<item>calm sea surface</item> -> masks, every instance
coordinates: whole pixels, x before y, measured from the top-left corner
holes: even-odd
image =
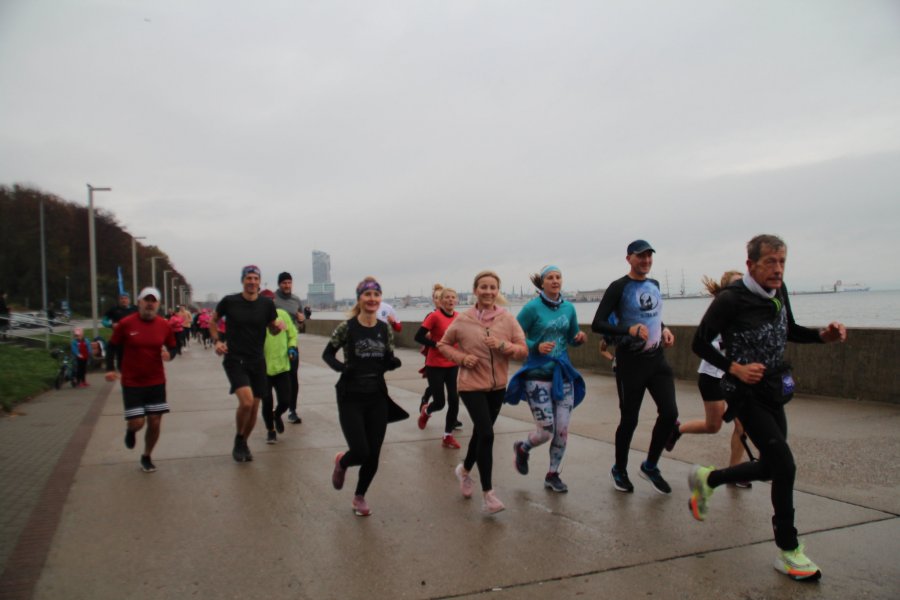
[[[791,303],[797,323],[808,326],[820,326],[836,319],[850,327],[900,328],[900,290],[892,291],[848,292],[827,294],[791,295]],[[664,321],[669,324],[692,325],[698,324],[710,302],[709,298],[664,299],[663,310]],[[401,308],[394,304],[401,321],[418,322],[426,316],[430,309],[413,307]],[[597,303],[574,303],[580,324],[591,324],[597,307]],[[332,319],[347,318],[344,312],[321,311],[314,313],[313,318]],[[508,309],[515,314],[521,309],[521,305],[508,305]]]

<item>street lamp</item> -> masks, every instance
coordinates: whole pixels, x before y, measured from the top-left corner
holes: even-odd
[[[156,272],[155,261],[164,258],[161,256],[151,257],[151,273],[152,287],[156,288]]]
[[[137,240],[147,238],[144,236],[132,236],[132,263],[133,285],[133,294],[132,298],[134,303],[137,303],[138,287],[137,260]]]
[[[168,312],[168,279],[167,274],[174,272],[171,270],[165,270],[163,274],[164,287],[163,294],[163,310],[164,314]]]
[[[172,291],[172,305],[173,311],[176,304],[176,289],[177,291],[176,282],[180,279],[177,277],[173,276],[171,281]]]
[[[93,336],[95,339],[98,335],[98,302],[96,253],[95,230],[95,223],[93,201],[93,193],[103,191],[112,191],[110,187],[95,187],[87,183],[88,193],[89,221],[89,242],[90,264],[90,278],[91,292],[92,314]]]

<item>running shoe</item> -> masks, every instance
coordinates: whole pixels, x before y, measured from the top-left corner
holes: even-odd
[[[514,465],[517,471],[522,475],[527,475],[529,469],[528,467],[529,451],[524,448],[524,442],[520,441],[516,441],[513,446],[514,450]]]
[[[352,507],[355,515],[363,517],[369,516],[372,513],[364,497],[360,495],[355,495],[352,502]]]
[[[734,483],[734,487],[744,489],[748,489],[752,488],[752,482],[748,481],[739,481]]]
[[[455,474],[459,482],[461,493],[463,497],[468,499],[472,497],[474,488],[474,482],[467,471],[464,468],[463,464],[461,462],[455,469]]]
[[[126,448],[131,449],[135,448],[136,440],[136,432],[129,429],[126,432],[125,436],[124,441]]]
[[[344,452],[340,452],[335,455],[333,472],[332,477],[332,482],[333,486],[337,491],[343,488],[346,472],[346,468],[342,467],[340,463],[341,458],[344,456]]]
[[[428,410],[428,404],[423,404],[420,409],[420,412],[417,423],[420,430],[424,430],[430,417]]]
[[[640,467],[640,476],[644,479],[649,481],[657,492],[664,495],[670,494],[672,490],[670,486],[662,476],[659,468],[655,467],[652,469],[648,469],[643,462]]]
[[[275,430],[272,430],[267,432],[267,436],[266,443],[270,445],[276,444],[277,442],[277,434]]]
[[[455,440],[454,436],[449,434],[445,434],[442,439],[442,445],[444,448],[455,449],[459,449],[462,447],[457,440]]]
[[[615,489],[621,492],[629,493],[633,493],[634,487],[628,476],[627,471],[623,470],[620,471],[616,466],[612,467],[610,474],[613,481]]]
[[[454,424],[453,429],[456,430],[461,430],[463,429],[463,425],[461,421],[457,420]]]
[[[274,424],[276,432],[280,434],[283,433],[285,428],[283,419],[281,413],[276,413],[272,416],[274,416]]]
[[[290,411],[288,417],[288,422],[292,424],[297,424],[301,422],[301,421],[298,415],[294,411]]]
[[[247,460],[244,449],[245,447],[244,441],[242,436],[236,435],[235,437],[233,450],[232,454],[233,458],[236,462],[246,462]]]
[[[708,501],[714,491],[707,483],[709,475],[714,469],[713,467],[707,467],[695,466],[689,475],[688,480],[691,496],[689,500],[689,508],[694,518],[699,521],[705,520],[708,510]]]
[[[558,493],[564,493],[568,491],[567,485],[563,482],[561,480],[558,473],[554,472],[548,472],[545,478],[544,487]]]
[[[665,450],[671,452],[682,435],[680,431],[680,421],[676,420],[674,427],[665,445]]]
[[[143,471],[148,473],[156,471],[156,467],[152,462],[149,456],[143,454],[140,459],[141,467]]]
[[[249,462],[253,461],[253,456],[245,439],[243,442],[243,451],[245,459],[245,462]]]
[[[804,545],[800,544],[798,547],[791,551],[780,550],[774,562],[774,568],[778,571],[785,574],[792,579],[798,581],[815,581],[821,578],[821,571],[818,566],[805,555],[804,550]]]
[[[505,507],[501,501],[496,496],[493,490],[484,492],[483,501],[482,512],[489,515],[503,511]]]

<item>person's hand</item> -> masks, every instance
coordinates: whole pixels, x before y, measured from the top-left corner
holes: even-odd
[[[674,345],[675,339],[674,334],[667,328],[662,329],[662,344],[664,348],[668,348]]]
[[[167,362],[171,360],[171,356],[167,348],[163,347],[161,351],[161,357],[163,361]]]
[[[538,344],[538,350],[541,355],[546,355],[551,353],[555,347],[555,342],[543,342]]]
[[[639,323],[634,325],[629,328],[629,335],[640,338],[645,341],[649,338],[649,330],[644,324]]]
[[[847,334],[846,327],[841,323],[837,322],[833,322],[820,332],[820,337],[825,343],[836,342],[844,342],[847,338]]]
[[[396,320],[394,316],[392,315],[387,315],[387,322],[389,325],[394,326],[396,322]]]
[[[109,382],[111,382],[116,381],[119,377],[118,373],[114,371],[108,371],[105,375],[105,380]]]
[[[491,349],[496,349],[500,346],[501,342],[496,337],[492,337],[488,334],[484,339],[486,346]]]
[[[220,340],[216,340],[214,348],[217,355],[222,356],[228,353],[227,342],[223,342]]]
[[[579,332],[575,337],[573,340],[573,344],[575,345],[579,345],[585,342],[587,337],[585,333],[586,332],[580,331]]]
[[[299,356],[297,348],[292,347],[288,349],[288,356],[290,361],[294,361],[298,359]]]
[[[286,323],[281,319],[276,319],[273,324],[276,329],[280,332],[284,331],[287,327]]]
[[[765,374],[766,366],[760,363],[752,363],[745,365],[733,362],[729,368],[729,373],[733,375],[746,384],[752,385],[760,382]]]
[[[468,354],[462,359],[461,366],[468,368],[472,368],[478,363],[478,359],[475,355]]]

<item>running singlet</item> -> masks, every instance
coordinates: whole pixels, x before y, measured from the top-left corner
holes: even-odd
[[[122,385],[128,387],[146,387],[164,384],[166,380],[161,354],[162,347],[174,348],[176,344],[175,336],[165,319],[157,316],[151,321],[146,321],[140,318],[139,314],[131,314],[122,319],[115,327],[109,343],[121,349],[121,359],[120,368]]]

